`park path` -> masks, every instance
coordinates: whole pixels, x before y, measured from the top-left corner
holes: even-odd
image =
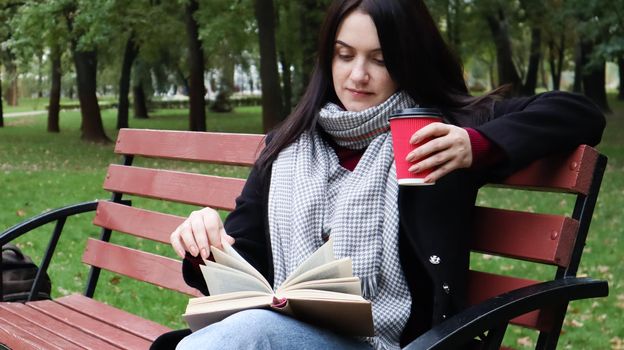
[[[32,111],[20,112],[8,113],[4,113],[3,116],[5,118],[12,118],[26,116],[34,116],[47,114],[49,112],[40,110],[41,111]]]

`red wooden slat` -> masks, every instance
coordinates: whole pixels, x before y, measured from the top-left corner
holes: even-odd
[[[58,303],[79,312],[143,338],[150,341],[154,341],[160,335],[171,330],[167,327],[161,325],[152,321],[145,319],[79,294],[74,294],[69,296],[64,297],[54,300]]]
[[[564,155],[554,156],[539,160],[533,163],[526,168],[517,172],[502,182],[504,185],[526,187],[537,189],[545,189],[556,190],[566,192],[588,194],[594,169],[598,156],[598,152],[590,146],[585,145],[581,145],[574,152]]]
[[[242,165],[252,165],[259,154],[264,145],[264,135],[203,132],[173,131],[136,129],[122,129],[119,133],[115,149],[115,153],[175,159],[182,159],[196,161],[205,161],[223,164]]]
[[[473,239],[472,248],[482,252],[555,265],[564,267],[568,265],[579,226],[578,221],[563,216],[522,212],[499,209],[475,207],[475,234]]]
[[[138,280],[148,282],[169,289],[195,296],[201,295],[198,291],[188,286],[183,280],[181,270],[181,262],[177,260],[162,256],[133,249],[89,238],[83,256],[83,262],[121,274]]]
[[[12,322],[12,318],[7,319],[0,315],[0,344],[4,345],[13,350],[33,350],[48,349],[52,348],[49,343],[45,342],[45,341],[31,335],[26,330],[21,328]]]
[[[53,333],[74,344],[82,348],[95,350],[104,349],[119,349],[119,348],[80,331],[37,310],[20,303],[15,303],[4,309],[10,312],[29,321],[46,330]]]
[[[27,344],[31,345],[35,348],[44,349],[56,349],[60,350],[67,349],[81,349],[80,347],[65,340],[61,337],[47,330],[42,328],[34,323],[8,311],[12,307],[8,304],[4,304],[1,306],[2,310],[0,317],[1,328],[12,335],[12,338],[22,339],[27,340]],[[13,329],[7,327],[3,324],[8,324],[14,327]],[[29,348],[28,346],[24,348]]]
[[[98,205],[93,223],[98,226],[103,227],[164,243],[169,244],[169,237],[172,231],[183,222],[185,218],[132,207],[116,203],[105,201],[100,201]]]
[[[475,305],[485,300],[516,289],[539,283],[539,281],[530,280],[475,271],[469,271],[468,296],[468,301],[469,305]],[[510,322],[516,325],[539,330],[547,330],[551,325],[552,320],[549,313],[544,310],[539,310],[517,317]]]
[[[107,324],[63,306],[50,300],[38,301],[28,303],[27,305],[71,326],[123,349],[148,349],[151,343],[144,339]]]
[[[120,192],[153,198],[165,199],[184,203],[229,210],[234,209],[236,197],[241,193],[245,180],[240,179],[194,174],[173,171],[149,169],[145,168],[116,165],[110,165],[103,185],[104,189],[115,192]]]

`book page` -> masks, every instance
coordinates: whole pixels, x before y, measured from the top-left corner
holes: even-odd
[[[238,270],[256,278],[264,284],[268,290],[272,290],[270,283],[266,280],[262,274],[258,271],[241,256],[227,243],[223,241],[223,251],[212,246],[210,248],[216,263]]]
[[[361,295],[361,283],[359,278],[355,277],[347,277],[345,278],[337,278],[318,280],[308,281],[295,284],[279,290],[281,292],[285,292],[300,289],[312,289],[357,295]]]
[[[264,292],[272,295],[273,291],[271,288],[266,286],[264,282],[244,272],[210,261],[206,261],[206,265],[199,265],[207,285],[210,295],[216,295],[226,293],[242,291],[255,291]]]
[[[282,284],[282,286],[289,285],[291,280],[297,277],[301,274],[305,272],[335,260],[333,249],[333,241],[331,236],[325,244],[324,244],[298,266],[294,272],[290,274],[287,278]]]
[[[205,300],[198,300],[194,303],[188,303],[185,315],[203,313],[207,313],[229,309],[238,309],[242,308],[245,309],[255,307],[270,305],[273,297],[265,294],[252,293],[250,294],[239,294],[234,298],[228,298],[219,300],[218,298],[212,298],[212,296],[201,297],[196,299],[207,299]]]
[[[359,336],[373,336],[374,332],[371,303],[361,297],[349,294],[318,291],[311,291],[319,294],[326,293],[330,293],[337,297],[353,299],[354,300],[336,299],[328,296],[326,297],[312,298],[304,297],[300,298],[295,295],[288,296],[288,307],[286,311],[297,319],[311,324],[330,329],[338,333]],[[291,291],[295,294],[300,293],[307,293],[308,291],[299,290],[297,291]],[[281,310],[273,309],[279,312]]]
[[[192,331],[198,330],[206,326],[219,321],[237,312],[248,309],[264,308],[268,308],[272,300],[273,296],[269,295],[263,295],[259,296],[253,296],[240,299],[224,300],[213,302],[207,302],[196,304],[188,304],[186,312],[183,316]],[[209,298],[211,297],[202,297]]]
[[[240,291],[236,292],[214,295],[210,295],[201,297],[197,297],[189,299],[187,306],[187,311],[192,305],[196,305],[208,303],[227,301],[231,300],[235,300],[244,298],[259,297],[266,297],[267,293],[263,292],[251,291]],[[196,309],[196,306],[192,307]]]
[[[294,290],[284,291],[277,294],[276,295],[277,298],[287,298],[288,300],[295,299],[318,300],[328,300],[360,302],[370,303],[360,295],[358,295],[329,291],[310,289],[296,289]]]
[[[351,277],[353,276],[352,267],[352,262],[350,258],[343,258],[341,259],[332,261],[323,265],[314,268],[308,271],[304,272],[288,281],[287,283],[282,284],[278,290],[280,290],[299,283],[307,281],[320,280],[334,278],[340,278]]]

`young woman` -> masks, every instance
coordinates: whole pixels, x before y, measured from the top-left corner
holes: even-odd
[[[345,337],[266,310],[243,311],[190,335],[179,344],[178,349],[301,348],[398,348],[464,307],[469,254],[468,246],[473,208],[478,188],[488,180],[506,175],[547,154],[571,149],[579,144],[598,144],[606,121],[598,109],[582,96],[558,92],[502,101],[497,90],[479,98],[469,96],[460,63],[445,44],[422,0],[337,0],[330,6],[321,32],[318,61],[303,99],[284,123],[267,137],[267,145],[250,175],[234,210],[223,225],[216,211],[207,207],[194,213],[170,235],[172,246],[184,260],[184,277],[190,285],[208,293],[197,267],[197,256],[208,257],[210,244],[219,247],[225,239],[276,286],[331,235],[337,257],[351,256],[355,274],[362,280],[363,295],[372,302],[376,337],[361,339]],[[407,156],[413,171],[434,168],[426,181],[436,181],[435,186],[398,187],[387,117],[392,111],[417,105],[439,108],[445,116],[445,123],[435,123],[414,134],[411,142],[433,138]]]

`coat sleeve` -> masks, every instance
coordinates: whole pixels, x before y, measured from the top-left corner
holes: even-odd
[[[532,161],[548,155],[571,150],[581,144],[596,145],[600,142],[606,122],[604,116],[594,103],[582,95],[556,91],[541,94],[530,97],[510,99],[496,102],[493,107],[492,119],[476,128],[479,132],[497,145],[504,154],[504,160],[491,169],[491,176],[498,178],[505,177],[527,165]]]
[[[228,216],[224,223],[225,231],[235,239],[234,247],[240,255],[244,258],[266,277],[269,271],[269,252],[265,234],[264,195],[265,191],[264,186],[267,174],[261,172],[254,167],[251,171],[240,196],[236,200],[235,208]],[[197,259],[187,254],[183,262],[183,276],[187,284],[199,290],[204,294],[208,296],[208,291],[199,267],[201,259]]]

